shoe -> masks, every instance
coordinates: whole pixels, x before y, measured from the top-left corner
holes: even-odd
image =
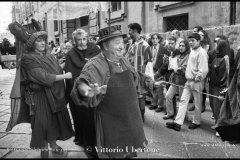
[[[219,133],[217,132],[216,131],[216,136],[219,137],[220,137]]]
[[[191,129],[195,129],[199,127],[200,127],[200,125],[192,123],[191,123],[189,127],[187,128]]]
[[[211,119],[215,119],[214,115],[212,115]]]
[[[59,145],[57,148],[53,149],[52,150],[53,153],[60,154],[60,155],[64,153],[64,151]]]
[[[165,116],[162,118],[165,120],[171,119],[174,119],[174,115],[169,116],[169,115]]]
[[[163,108],[158,108],[154,111],[157,112],[162,112],[163,110]]]
[[[151,101],[149,101],[145,100],[145,104],[147,105],[150,105],[151,103]]]
[[[181,129],[181,125],[178,124],[174,122],[167,122],[166,125],[167,128],[173,129],[177,131],[180,131]]]
[[[158,105],[149,107],[150,110],[153,110],[159,108],[156,106]]]
[[[192,106],[192,107],[187,110],[189,111],[191,111],[195,110],[195,106]]]
[[[47,150],[42,150],[41,153],[41,158],[45,158],[44,159],[49,157],[49,151]]]

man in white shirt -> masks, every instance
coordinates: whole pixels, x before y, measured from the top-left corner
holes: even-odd
[[[177,131],[180,131],[184,121],[186,115],[187,109],[188,104],[191,97],[191,95],[193,95],[195,107],[194,115],[193,120],[190,126],[189,125],[189,129],[195,129],[199,127],[200,125],[201,116],[202,104],[202,94],[198,92],[202,92],[204,85],[205,79],[208,72],[208,57],[206,52],[200,45],[200,35],[196,33],[192,33],[188,38],[189,38],[189,43],[192,49],[190,53],[188,62],[185,75],[187,81],[185,84],[184,88],[179,105],[179,109],[175,119],[174,122],[167,122],[166,125],[169,128],[173,129]]]

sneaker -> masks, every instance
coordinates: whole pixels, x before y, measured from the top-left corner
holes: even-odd
[[[217,132],[216,131],[216,136],[219,137],[220,137],[219,133]]]
[[[191,123],[189,127],[187,128],[191,129],[195,129],[199,127],[200,127],[200,125],[192,123]]]
[[[167,128],[173,129],[177,131],[180,131],[181,129],[181,125],[178,124],[174,122],[167,122],[166,125]]]
[[[191,111],[195,110],[195,106],[192,106],[192,107],[187,110],[189,111]]]
[[[165,120],[171,119],[174,119],[174,115],[169,116],[169,115],[165,116],[162,118]]]
[[[152,106],[148,108],[151,110],[153,110],[158,108],[157,104],[156,106]]]
[[[158,108],[154,111],[158,112],[162,112],[163,110],[163,108]]]

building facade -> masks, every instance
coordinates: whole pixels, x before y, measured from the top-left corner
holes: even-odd
[[[174,29],[177,29],[181,31],[190,30],[195,26],[200,25],[205,29],[210,28],[236,25],[240,23],[240,2],[232,1],[221,1],[217,2],[213,1],[209,2],[193,1],[172,1],[168,2],[156,1],[139,1],[133,2],[122,1],[100,2],[91,2],[92,4],[99,3],[93,12],[90,11],[92,6],[88,4],[89,10],[88,14],[77,14],[80,16],[72,18],[68,16],[59,19],[58,16],[64,14],[74,14],[77,10],[73,10],[69,4],[69,2],[49,2],[45,1],[41,2],[19,2],[13,2],[13,20],[16,20],[21,23],[26,24],[31,16],[37,17],[44,26],[49,36],[49,41],[52,40],[61,43],[65,40],[73,38],[70,36],[76,28],[82,28],[89,32],[92,35],[97,35],[99,29],[112,25],[122,25],[122,31],[126,33],[128,32],[128,24],[136,22],[142,25],[142,34],[158,32],[159,33],[165,33]],[[79,10],[83,10],[82,6],[84,6],[86,2],[72,2],[75,8],[79,8]],[[110,8],[110,15],[108,8]]]
[[[63,18],[63,17],[72,12],[76,14],[77,14],[76,9],[79,5],[80,8],[83,2],[74,2],[75,8],[70,8],[73,6],[68,4],[73,4],[73,2],[63,2],[55,1],[47,2],[49,1],[35,2],[24,2],[20,1],[18,2],[11,2],[13,3],[12,8],[12,20],[18,22],[23,25],[26,25],[31,23],[31,18],[34,18],[38,20],[42,23],[44,30],[47,31],[48,35],[48,42],[53,41],[57,43],[61,44],[66,40],[72,39],[72,32],[77,28],[81,28],[89,32],[89,24],[88,26],[89,20],[89,16],[86,11],[79,16],[77,15],[74,17],[69,16],[65,18]],[[73,10],[70,9],[75,9],[75,13]],[[87,9],[85,6],[85,10]],[[80,16],[83,15],[85,16]]]

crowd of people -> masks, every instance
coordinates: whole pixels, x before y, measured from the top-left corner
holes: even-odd
[[[76,29],[72,34],[72,42],[66,40],[62,47],[52,42],[47,43],[47,33],[41,29],[31,34],[26,34],[26,29],[18,30],[22,27],[19,23],[15,22],[9,25],[10,32],[20,41],[26,44],[27,48],[21,60],[21,105],[31,108],[21,107],[15,124],[26,122],[31,123],[32,131],[30,148],[42,148],[41,157],[48,157],[48,143],[53,151],[60,154],[64,152],[55,140],[65,140],[75,135],[74,143],[84,147],[88,156],[98,158],[128,158],[137,157],[136,153],[125,148],[145,148],[148,142],[143,129],[146,104],[150,105],[149,109],[158,112],[165,112],[164,120],[174,120],[166,123],[166,127],[179,131],[184,122],[187,111],[193,111],[193,119],[188,129],[196,129],[201,126],[201,115],[205,110],[206,93],[208,94],[215,124],[211,128],[216,130],[216,135],[233,143],[240,143],[240,137],[238,91],[239,53],[234,56],[234,52],[230,47],[228,40],[225,35],[218,35],[214,40],[215,46],[211,46],[209,37],[202,27],[196,26],[187,39],[181,38],[179,30],[173,30],[170,37],[165,40],[157,33],[150,34],[148,38],[141,36],[142,26],[136,22],[128,25],[129,35],[122,33],[120,25],[110,26],[99,30],[99,39],[89,39],[88,33],[82,29]],[[112,149],[121,148],[122,152],[100,152],[104,148]],[[67,108],[68,103],[74,124],[74,132],[73,130]],[[195,107],[189,108],[189,103],[193,103]],[[88,151],[91,146],[92,152]]]

